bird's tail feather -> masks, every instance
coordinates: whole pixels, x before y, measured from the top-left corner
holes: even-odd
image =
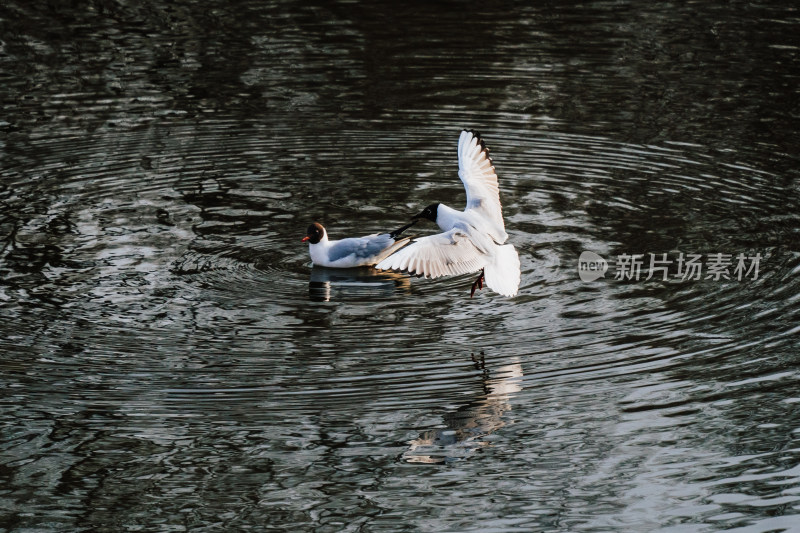
[[[493,261],[484,267],[484,277],[486,284],[489,288],[502,295],[509,297],[515,296],[518,292],[520,281],[520,263],[518,253],[512,244],[507,244],[499,247]]]

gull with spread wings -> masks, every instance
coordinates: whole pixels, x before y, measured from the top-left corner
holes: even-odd
[[[509,239],[504,227],[497,176],[486,146],[479,133],[471,130],[464,130],[461,134],[458,147],[459,176],[466,189],[467,203],[464,211],[458,211],[440,203],[431,204],[412,219],[429,219],[438,225],[442,233],[415,239],[409,244],[378,263],[375,268],[383,270],[403,270],[421,276],[435,278],[442,276],[465,274],[480,271],[480,275],[472,285],[471,297],[477,288],[482,288],[484,280],[488,287],[502,295],[510,297],[517,295],[520,279],[520,261],[516,250],[512,244],[504,244]]]

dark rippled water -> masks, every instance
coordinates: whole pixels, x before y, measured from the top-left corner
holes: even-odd
[[[800,15],[793,3],[500,3],[200,2],[11,2],[0,7],[0,519],[0,531],[714,531],[800,530],[800,176],[798,161]],[[497,165],[509,236],[521,254],[522,282],[519,296],[509,300],[485,290],[469,300],[470,276],[433,281],[386,273],[313,269],[301,239],[310,220],[322,221],[336,238],[393,229],[431,201],[464,202],[454,157],[458,133],[463,127],[481,129]],[[618,280],[618,255],[760,255],[758,276],[681,281],[676,277]],[[585,283],[578,276],[578,255],[593,250],[612,264],[605,278]]]

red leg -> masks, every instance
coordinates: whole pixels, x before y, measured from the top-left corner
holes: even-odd
[[[472,298],[476,290],[476,288],[478,289],[482,289],[483,285],[484,275],[484,270],[482,269],[480,274],[479,276],[472,285],[470,297]]]

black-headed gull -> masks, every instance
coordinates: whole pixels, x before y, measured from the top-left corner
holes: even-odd
[[[307,234],[301,241],[309,243],[309,252],[314,265],[338,268],[349,268],[374,265],[409,243],[410,238],[396,239],[400,234],[414,224],[416,220],[390,233],[375,234],[362,237],[347,238],[339,240],[329,240],[326,230],[320,223],[315,222],[308,227]]]
[[[478,132],[465,130],[461,134],[458,147],[459,176],[466,189],[467,203],[464,211],[458,211],[440,203],[431,204],[412,219],[424,218],[435,222],[444,233],[419,238],[378,263],[375,268],[383,270],[404,270],[421,276],[434,278],[447,275],[457,275],[480,271],[480,275],[472,286],[471,297],[477,288],[482,288],[484,279],[488,287],[502,295],[510,297],[517,294],[520,281],[520,262],[513,244],[504,244],[508,238],[504,228],[497,176],[487,149]]]

